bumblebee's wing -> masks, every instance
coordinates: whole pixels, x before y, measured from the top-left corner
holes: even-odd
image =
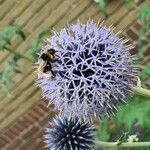
[[[43,71],[43,70],[46,64],[46,61],[42,61],[42,59],[39,63],[37,71],[39,75],[44,72]]]

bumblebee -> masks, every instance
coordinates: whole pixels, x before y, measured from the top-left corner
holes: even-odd
[[[38,70],[37,68],[38,75],[45,74],[43,75],[47,75],[47,74],[49,71],[54,78],[55,76],[55,75],[52,69],[52,67],[51,63],[54,62],[55,58],[55,50],[53,49],[48,49],[44,50],[40,56],[40,60],[41,59],[39,63]]]

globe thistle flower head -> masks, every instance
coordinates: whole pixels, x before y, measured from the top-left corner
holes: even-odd
[[[115,110],[117,110],[117,104],[124,101],[125,96],[129,93],[130,87],[134,78],[134,74],[137,70],[133,66],[133,58],[129,52],[132,46],[126,45],[126,40],[121,39],[118,35],[114,33],[111,27],[106,27],[99,23],[97,24],[92,21],[89,21],[85,24],[78,23],[65,27],[58,33],[54,30],[54,35],[47,39],[48,43],[41,49],[54,49],[57,57],[55,61],[51,63],[53,72],[56,76],[52,78],[44,75],[40,75],[37,80],[38,86],[43,90],[43,95],[48,101],[53,103],[56,109],[63,110],[64,114],[78,115],[84,117],[100,117],[106,114],[109,115]]]
[[[54,118],[51,124],[51,128],[46,128],[45,134],[44,137],[46,145],[46,147],[48,147],[52,150],[92,150],[95,146],[94,142],[95,138],[94,130],[94,126],[89,123],[88,121],[82,120],[77,117],[70,117],[62,116],[64,117],[56,116],[58,117]]]

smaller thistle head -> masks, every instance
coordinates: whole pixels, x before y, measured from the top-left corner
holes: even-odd
[[[77,117],[72,117],[74,118],[63,116],[64,117],[57,116],[57,117],[53,119],[52,123],[50,123],[51,127],[52,128],[46,128],[46,131],[44,136],[46,145],[46,147],[48,147],[52,150],[90,150],[94,148],[94,142],[95,138],[94,129],[95,127],[88,122],[89,121],[82,120]]]

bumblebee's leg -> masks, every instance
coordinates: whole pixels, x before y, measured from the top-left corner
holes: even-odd
[[[49,67],[50,66],[46,65],[43,70],[43,73],[45,73],[49,71]]]
[[[50,68],[49,71],[51,71],[52,75],[55,76],[54,72],[53,72],[51,63],[49,62],[47,62],[47,64],[49,67]]]
[[[56,76],[53,71],[52,69],[51,71],[52,75],[55,77]]]

